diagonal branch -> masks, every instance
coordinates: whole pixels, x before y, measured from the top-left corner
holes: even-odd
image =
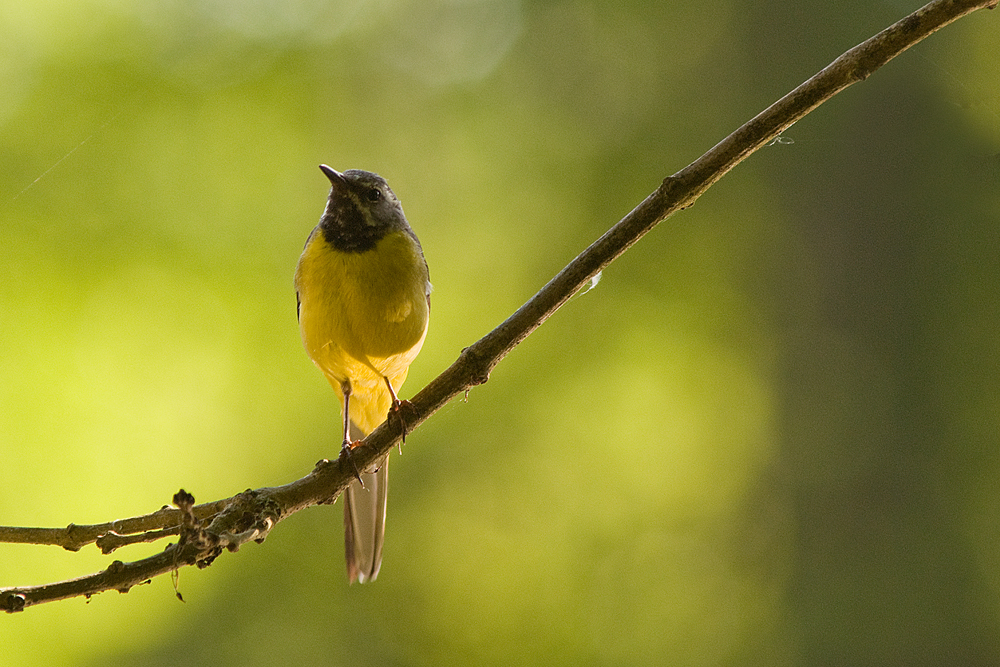
[[[491,370],[515,347],[601,271],[659,223],[677,211],[690,206],[731,169],[835,94],[868,76],[896,56],[944,26],[976,10],[995,7],[999,0],[935,0],[840,56],[835,61],[753,118],[687,167],[669,177],[638,206],[563,269],[533,297],[493,331],[461,352],[457,360],[412,399],[405,429],[412,430],[455,397],[488,380]],[[0,609],[13,612],[44,602],[112,590],[123,591],[185,565],[207,566],[224,550],[235,551],[248,540],[262,541],[277,522],[306,507],[332,502],[354,477],[354,466],[340,462],[321,461],[309,475],[283,486],[247,491],[232,498],[198,506],[183,491],[174,497],[179,510],[165,508],[149,515],[92,526],[71,526],[61,529],[0,527],[0,541],[59,545],[74,551],[94,541],[107,553],[124,544],[179,535],[179,540],[157,555],[129,563],[115,561],[104,571],[77,579],[40,586],[0,589]],[[402,436],[398,420],[394,419],[376,429],[351,455],[358,468],[369,468],[382,459]]]

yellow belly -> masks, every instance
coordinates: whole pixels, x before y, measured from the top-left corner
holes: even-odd
[[[382,379],[387,377],[397,392],[405,379],[408,368],[422,346],[427,328],[429,309],[427,297],[429,289],[427,268],[417,243],[409,234],[399,231],[388,234],[369,252],[345,253],[334,250],[317,230],[310,239],[300,259],[295,276],[295,284],[299,297],[299,321],[301,334],[307,353],[325,375],[343,402],[341,383],[349,381],[352,393],[350,405],[351,419],[366,435],[384,420],[391,405],[391,397]]]

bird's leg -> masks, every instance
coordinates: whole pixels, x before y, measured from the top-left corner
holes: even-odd
[[[347,459],[351,464],[354,470],[356,478],[364,489],[364,484],[360,476],[360,472],[352,458],[351,451],[354,445],[350,438],[350,421],[349,404],[351,393],[351,386],[349,381],[345,380],[340,384],[344,399],[343,411],[344,427],[344,435],[341,452],[341,457]]]
[[[388,415],[387,420],[391,421],[394,415],[398,419],[402,434],[399,449],[401,455],[401,445],[405,443],[405,439],[407,431],[407,424],[403,414],[404,410],[408,410],[412,411],[412,406],[409,401],[399,399],[388,378],[383,375],[383,378],[392,398],[392,404]]]

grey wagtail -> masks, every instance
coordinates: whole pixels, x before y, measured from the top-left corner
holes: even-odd
[[[402,405],[397,394],[424,341],[428,325],[431,288],[428,269],[419,240],[407,222],[399,200],[382,177],[368,171],[350,170],[341,173],[323,164],[320,168],[332,184],[327,204],[318,224],[308,237],[294,275],[300,331],[307,354],[326,377],[339,398],[343,417],[343,446],[348,451]],[[362,471],[344,493],[346,563],[350,582],[375,581],[381,565],[386,511],[388,456],[372,471]]]

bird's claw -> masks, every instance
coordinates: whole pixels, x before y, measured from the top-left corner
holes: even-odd
[[[400,454],[401,452],[401,445],[405,444],[405,440],[407,432],[407,419],[404,413],[408,413],[415,416],[415,410],[410,402],[404,399],[395,399],[391,405],[387,419],[391,422],[395,419],[398,422],[401,433]]]
[[[355,473],[355,477],[363,489],[365,487],[358,468],[352,457],[351,452],[352,449],[360,444],[361,440],[352,442],[346,439],[343,443],[340,456],[340,460],[346,459],[351,465]]]

